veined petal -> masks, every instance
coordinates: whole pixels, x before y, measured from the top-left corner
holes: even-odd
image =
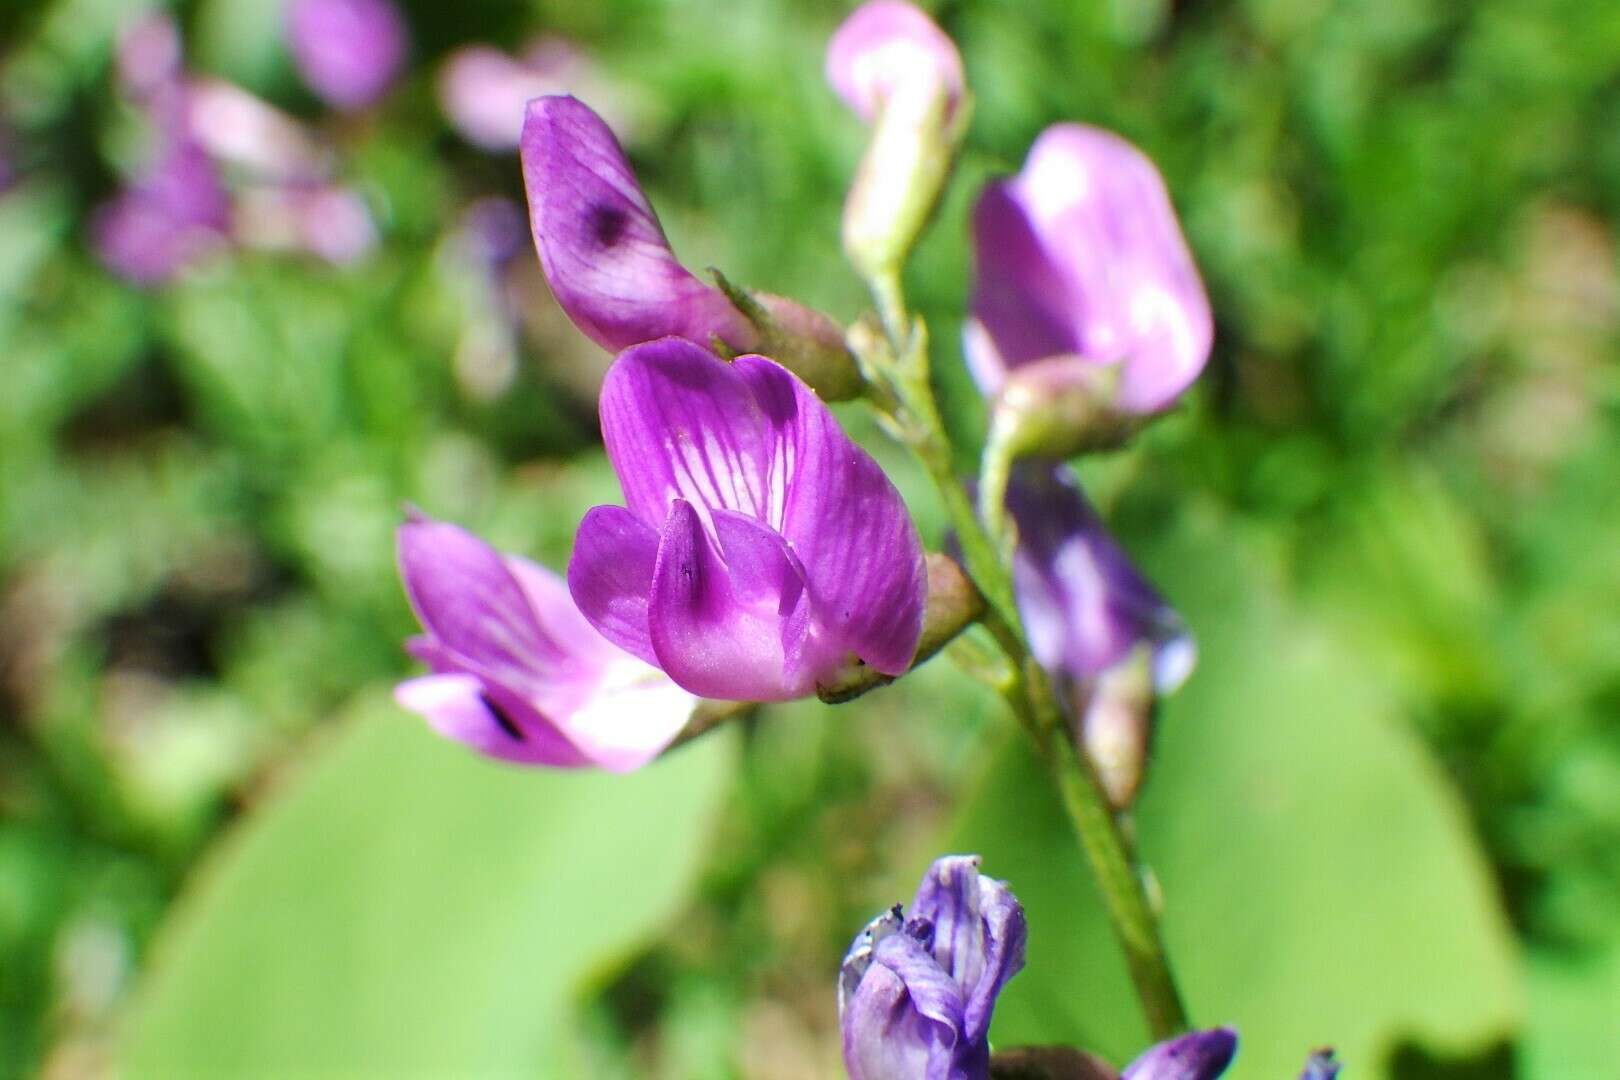
[[[779,528],[791,463],[780,458],[770,422],[738,368],[684,339],[670,337],[624,350],[605,377],[599,407],[604,441],[631,512],[654,528],[662,527],[674,499],[685,499],[699,509],[700,517],[711,507],[736,510]]]
[[[1124,1070],[1121,1080],[1213,1080],[1223,1074],[1237,1051],[1237,1034],[1229,1028],[1217,1028],[1188,1034],[1153,1046]]]
[[[933,923],[934,933],[932,952],[940,965],[958,983],[963,995],[963,1030],[965,1038],[974,1043],[985,1037],[996,998],[1007,981],[1023,968],[1027,931],[1022,908],[1005,884],[980,874],[978,856],[948,856],[935,861],[920,885],[912,913]]]
[[[802,651],[801,641],[783,640],[786,631],[807,632],[807,620],[796,611],[808,602],[801,577],[781,538],[760,524],[747,529],[737,515],[727,515],[724,538],[741,568],[736,582],[709,537],[695,509],[686,500],[675,500],[661,535],[648,612],[652,643],[660,667],[678,684],[701,697],[754,701],[788,700],[813,691],[813,673],[802,664],[789,665],[788,656]]]
[[[598,506],[587,512],[579,527],[567,572],[568,589],[583,618],[610,642],[648,663],[657,663],[648,629],[648,606],[658,551],[659,534],[629,511],[617,506]]]
[[[1019,542],[1014,561],[1015,590],[1036,658],[1050,670],[1060,670],[1075,678],[1090,678],[1125,659],[1138,642],[1147,641],[1166,648],[1164,663],[1156,665],[1161,690],[1173,689],[1167,677],[1184,678],[1191,666],[1190,639],[1182,621],[1132,564],[1086,500],[1067,467],[1029,461],[1014,468],[1006,503],[1018,527]]]
[[[826,78],[839,97],[865,121],[871,122],[890,95],[903,83],[925,80],[943,87],[953,107],[963,94],[964,80],[960,56],[953,42],[922,10],[902,0],[872,0],[851,13],[831,38],[825,64]]]
[[[961,998],[959,989],[920,943],[902,931],[883,936],[873,947],[871,961],[844,1010],[841,1022],[846,1066],[852,1080],[967,1080],[968,1075],[952,1069],[960,1043]]]
[[[1167,407],[1202,370],[1213,340],[1213,321],[1205,293],[1159,171],[1139,149],[1113,133],[1081,124],[1060,124],[1046,130],[1036,142],[1012,186],[1052,264],[1061,271],[1074,298],[1071,318],[1080,353],[1092,360],[1124,363],[1119,405],[1132,411],[1151,412]]]
[[[910,667],[920,637],[926,593],[926,572],[921,543],[903,499],[876,462],[844,433],[829,410],[801,381],[765,357],[743,356],[731,368],[746,383],[768,423],[774,445],[769,456],[770,507],[775,510],[779,491],[784,491],[779,529],[803,563],[815,608],[831,644],[837,644],[885,675],[900,675]]]
[[[571,96],[546,96],[529,102],[519,144],[534,240],[544,273],[560,306],[588,337],[612,351],[673,334],[707,345],[716,335],[737,351],[753,346],[755,331],[722,293],[698,280],[678,262],[612,130],[587,106]]]
[[[477,664],[482,670],[521,691],[533,683],[537,675],[555,673],[569,664],[569,647],[544,632],[508,560],[481,539],[453,524],[417,518],[400,527],[397,534],[398,560],[407,595],[423,627],[439,642]]]
[[[479,679],[469,674],[436,674],[403,681],[395,688],[395,696],[400,705],[423,716],[434,730],[489,757],[521,764],[573,767],[589,763],[588,757],[568,741],[545,718],[509,698],[496,699]]]

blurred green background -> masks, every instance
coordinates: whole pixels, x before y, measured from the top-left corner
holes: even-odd
[[[863,134],[820,81],[821,52],[845,5],[764,0],[472,0],[406,3],[413,59],[392,95],[361,117],[327,117],[288,65],[277,0],[178,3],[191,68],[235,81],[313,125],[377,220],[378,248],[343,268],[299,254],[228,251],[153,289],[123,284],[96,261],[87,224],[128,163],[131,120],[109,72],[112,43],[141,6],[119,0],[15,1],[0,9],[0,118],[16,178],[0,197],[0,1076],[519,1076],[808,1078],[839,1075],[833,980],[849,936],[945,849],[978,850],[1030,909],[1030,965],[1002,998],[996,1041],[1079,1041],[1125,1061],[1146,1039],[1083,867],[1003,715],[946,660],[848,707],[781,706],[630,778],[513,771],[436,740],[387,699],[413,625],[393,574],[391,533],[408,501],[559,567],[583,509],[618,496],[596,437],[591,391],[606,359],[551,308],[527,249],[496,275],[468,253],[467,206],[522,194],[515,156],[476,151],[446,126],[433,87],[446,52],[474,40],[515,49],[540,32],[575,41],[618,95],[627,146],[685,261],[853,318],[862,296],[838,259],[838,210]],[[955,345],[966,288],[966,214],[979,181],[1014,168],[1042,126],[1075,118],[1119,129],[1161,163],[1215,303],[1220,331],[1210,370],[1184,407],[1127,450],[1082,466],[1105,515],[1198,633],[1201,667],[1166,709],[1137,832],[1166,899],[1166,930],[1198,1021],[1242,1027],[1237,1078],[1290,1077],[1313,1045],[1337,1045],[1353,1078],[1620,1077],[1620,266],[1620,7],[1583,0],[1101,0],[1006,3],[939,4],[979,98],[964,164],[908,282],[935,335],[941,390],[967,447],[983,427]],[[893,472],[932,540],[942,525],[925,483],[854,408],[844,415]]]

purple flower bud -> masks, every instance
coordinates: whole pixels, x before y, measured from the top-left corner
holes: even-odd
[[[532,562],[501,554],[468,532],[453,525],[416,517],[398,530],[400,570],[410,602],[427,634],[409,641],[407,649],[434,672],[399,684],[395,696],[402,705],[423,715],[435,730],[490,757],[525,764],[569,767],[593,765],[616,771],[636,769],[656,756],[684,726],[697,702],[663,675],[609,643],[582,618],[559,577]]]
[[[900,495],[870,456],[843,433],[827,408],[800,380],[769,358],[749,355],[728,363],[684,339],[667,338],[623,351],[607,373],[599,405],[606,450],[624,491],[626,505],[591,509],[580,526],[568,572],[570,591],[583,614],[606,638],[661,669],[690,692],[709,698],[766,701],[806,697],[854,656],[884,674],[897,675],[911,666],[921,632],[927,578],[920,541]]]
[[[441,107],[456,130],[472,144],[493,151],[517,149],[525,122],[527,103],[536,98],[579,90],[580,84],[590,81],[591,69],[583,54],[569,42],[548,37],[535,44],[520,60],[488,45],[467,45],[450,54],[440,71],[438,90]]]
[[[744,317],[718,289],[701,282],[678,262],[614,134],[594,111],[573,97],[550,96],[529,103],[521,139],[521,153],[532,231],[541,266],[559,304],[584,334],[611,352],[673,334],[706,345],[716,336],[737,352],[754,347],[755,333]]]
[[[976,280],[964,342],[971,367],[986,393],[998,392],[1011,369],[1046,357],[1068,356],[1077,364],[1119,366],[1113,406],[1123,413],[1152,413],[1168,408],[1201,371],[1212,347],[1213,323],[1207,299],[1159,172],[1144,154],[1115,134],[1076,123],[1051,127],[1034,143],[1021,174],[987,186],[975,208]]]
[[[367,107],[384,94],[402,66],[407,52],[406,28],[398,10],[390,0],[293,0],[288,12],[286,32],[288,44],[298,70],[310,88],[333,108],[346,111]]]
[[[1214,1080],[1223,1074],[1235,1055],[1237,1047],[1237,1034],[1229,1028],[1217,1028],[1192,1033],[1159,1043],[1149,1049],[1124,1070],[1121,1080]]]
[[[841,967],[838,997],[845,1063],[851,1080],[984,1080],[989,1074],[988,1030],[995,1001],[1005,983],[1023,967],[1027,930],[1021,906],[1005,884],[980,874],[978,856],[948,856],[935,861],[919,887],[908,918],[900,905],[875,919],[855,939]]]
[[[230,203],[215,166],[205,153],[190,140],[179,139],[170,146],[152,169],[98,210],[90,228],[101,261],[113,272],[139,285],[153,285],[170,279],[194,261],[219,247],[230,224]]]
[[[1330,1048],[1324,1048],[1311,1054],[1298,1080],[1336,1080],[1342,1066],[1335,1058],[1335,1052]]]
[[[902,86],[921,84],[944,91],[948,99],[947,116],[955,107],[965,91],[962,63],[954,43],[922,10],[902,0],[870,0],[847,18],[831,38],[825,64],[825,76],[837,95],[866,122],[873,123],[885,102]]]
[[[1128,807],[1137,793],[1145,767],[1155,694],[1171,693],[1188,677],[1196,659],[1196,647],[1182,620],[1137,570],[1084,497],[1067,466],[1029,461],[1013,467],[1006,504],[1019,532],[1013,567],[1016,597],[1036,659],[1053,674],[1057,689],[1075,722],[1079,738],[1115,807]]]

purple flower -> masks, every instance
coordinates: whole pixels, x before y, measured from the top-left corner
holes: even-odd
[[[1196,647],[1182,620],[1131,563],[1084,496],[1067,466],[1028,461],[1013,468],[1006,504],[1019,532],[1013,567],[1016,598],[1035,658],[1052,674],[1088,754],[1116,807],[1130,805],[1143,776],[1154,695],[1172,692],[1188,677],[1196,659]]]
[[[529,103],[520,148],[533,236],[544,274],[560,307],[586,336],[611,352],[667,336],[683,337],[709,348],[719,343],[727,354],[766,350],[832,401],[853,396],[861,385],[855,365],[844,346],[842,330],[826,315],[775,295],[753,294],[748,299],[755,313],[746,316],[724,292],[699,280],[679,263],[614,134],[597,114],[573,96],[545,96]]]
[[[961,59],[953,42],[922,10],[902,0],[871,0],[851,14],[839,27],[830,42],[825,64],[826,78],[840,98],[865,121],[873,123],[883,104],[902,86],[922,86],[930,93],[943,89],[953,110],[965,90]]]
[[[369,208],[356,191],[334,185],[289,183],[264,185],[242,192],[238,216],[238,237],[244,245],[265,250],[306,252],[337,266],[352,264],[371,252],[377,243],[376,229]]]
[[[1237,1034],[1229,1028],[1217,1028],[1192,1033],[1162,1042],[1150,1048],[1124,1070],[1120,1080],[1214,1080],[1223,1074],[1235,1055],[1237,1046]]]
[[[983,1080],[989,1076],[988,1030],[995,1001],[1005,983],[1023,967],[1027,930],[1022,908],[1005,884],[980,874],[978,856],[948,856],[935,861],[919,887],[908,918],[900,904],[871,923],[854,940],[841,968],[838,997],[845,1063],[851,1080]]]
[[[91,225],[92,238],[103,264],[116,274],[140,285],[152,285],[168,280],[202,256],[217,249],[224,242],[231,215],[230,202],[212,160],[188,138],[175,139],[150,170],[97,211]]]
[[[1148,414],[1168,408],[1201,371],[1210,352],[1213,328],[1208,302],[1160,175],[1147,156],[1115,134],[1079,124],[1059,124],[1039,136],[1018,176],[988,185],[975,207],[976,278],[965,342],[969,362],[986,393],[999,391],[1012,369],[1052,357],[1067,357],[1069,367],[1118,369],[1112,405],[1123,413]]]
[[[446,60],[440,71],[438,86],[440,105],[453,126],[472,144],[493,151],[515,149],[519,144],[528,102],[539,97],[569,92],[593,81],[593,69],[579,49],[559,38],[541,38],[519,59],[491,46],[474,44],[456,49]]]
[[[613,643],[659,667],[690,692],[709,698],[763,701],[805,697],[853,657],[890,676],[910,667],[921,634],[926,578],[920,541],[901,497],[874,461],[842,432],[829,411],[805,384],[771,359],[749,355],[728,363],[684,339],[668,338],[625,350],[608,371],[599,403],[603,437],[628,505],[594,507],[581,523],[568,573],[570,590],[584,616]]]
[[[406,28],[398,9],[388,0],[293,0],[287,14],[287,41],[298,71],[314,92],[334,108],[347,111],[366,107],[382,96],[397,75],[405,59],[407,48]]]
[[[436,731],[488,756],[522,764],[571,767],[593,765],[616,771],[633,770],[655,757],[687,723],[696,701],[668,678],[607,641],[582,618],[557,575],[521,558],[505,556],[460,527],[416,517],[398,530],[398,554],[405,590],[426,634],[407,643],[408,651],[431,667],[433,674],[408,680],[395,690],[402,706],[422,714]]]

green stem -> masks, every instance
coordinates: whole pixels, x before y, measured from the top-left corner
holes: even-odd
[[[982,621],[1011,663],[1016,678],[1005,690],[1010,704],[1050,770],[1066,814],[1102,892],[1117,937],[1154,1039],[1162,1039],[1187,1029],[1187,1018],[1172,976],[1156,917],[1148,902],[1136,864],[1091,763],[1079,751],[1043,670],[1033,661],[1015,601],[1010,570],[984,520],[1002,522],[999,497],[993,514],[981,519],[954,471],[950,446],[929,380],[926,331],[907,314],[897,275],[885,275],[870,282],[892,362],[882,366],[897,412],[895,425],[935,483],[960,544],[967,570],[989,605]],[[989,477],[997,491],[1005,490],[1005,478]]]

